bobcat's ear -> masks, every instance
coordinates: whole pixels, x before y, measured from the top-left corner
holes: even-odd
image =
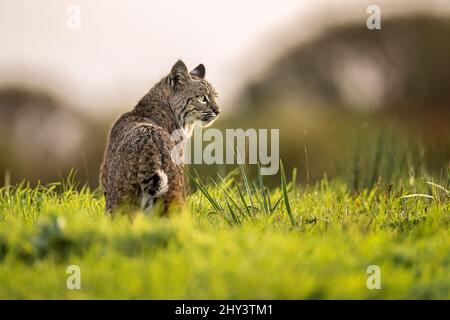
[[[188,70],[185,64],[182,60],[178,60],[173,66],[169,75],[169,80],[170,84],[173,88],[178,85],[181,84],[185,83],[186,81],[189,77]]]
[[[199,64],[195,69],[193,69],[190,73],[191,76],[196,77],[202,79],[204,79],[206,70],[203,64]]]

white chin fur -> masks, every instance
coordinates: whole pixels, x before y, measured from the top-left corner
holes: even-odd
[[[203,127],[207,127],[211,125],[217,118],[217,117],[213,119],[208,121],[202,121],[202,125]]]

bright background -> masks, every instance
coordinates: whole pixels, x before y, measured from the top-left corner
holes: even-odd
[[[95,185],[108,129],[115,117],[131,108],[159,78],[165,75],[176,59],[181,58],[192,68],[200,62],[206,65],[208,78],[219,91],[223,114],[216,127],[281,128],[282,157],[287,164],[301,169],[300,179],[304,179],[307,165],[313,179],[320,178],[325,172],[331,175],[345,175],[347,166],[359,145],[393,144],[391,139],[417,142],[417,156],[425,158],[424,163],[435,169],[449,164],[448,127],[450,94],[447,89],[450,45],[449,2],[444,0],[424,1],[377,1],[382,13],[382,30],[368,30],[366,8],[373,1],[223,1],[87,1],[12,1],[0,0],[0,11],[0,176],[16,181],[23,179],[50,181],[76,167],[81,178]],[[67,29],[67,8],[75,4],[81,9],[81,30]],[[310,149],[308,165],[304,153],[305,144]]]

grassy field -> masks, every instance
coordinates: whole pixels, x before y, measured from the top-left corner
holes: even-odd
[[[103,213],[104,199],[100,192],[86,188],[78,189],[70,181],[32,188],[25,184],[0,188],[0,299],[27,298],[74,299],[93,298],[182,299],[232,299],[247,298],[251,299],[394,298],[450,298],[450,215],[449,172],[437,179],[425,176],[398,179],[391,184],[376,183],[373,187],[354,190],[342,181],[324,179],[312,186],[306,187],[287,181],[281,171],[279,188],[267,188],[259,175],[252,181],[238,170],[228,176],[203,184],[198,178],[192,178],[195,189],[189,197],[187,211],[167,218],[149,217],[138,214],[132,220],[126,217],[110,218]],[[79,265],[81,273],[81,290],[69,290],[66,286],[68,265]],[[379,265],[381,273],[381,289],[368,290],[367,283],[369,265]]]

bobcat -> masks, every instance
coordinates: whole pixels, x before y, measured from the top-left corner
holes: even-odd
[[[146,214],[151,213],[153,208],[157,201],[163,205],[163,213],[167,213],[170,205],[174,203],[182,203],[184,199],[184,178],[183,167],[172,160],[171,152],[179,142],[172,135],[175,130],[183,130],[186,139],[190,136],[195,122],[200,122],[204,127],[210,124],[218,117],[220,111],[215,99],[218,95],[212,85],[204,79],[205,75],[205,68],[202,63],[189,73],[184,61],[178,60],[173,66],[169,74],[159,81],[138,103],[132,111],[124,113],[113,125],[109,136],[109,140],[100,174],[100,183],[106,199],[106,211],[112,213],[121,208],[135,208],[140,207]]]

